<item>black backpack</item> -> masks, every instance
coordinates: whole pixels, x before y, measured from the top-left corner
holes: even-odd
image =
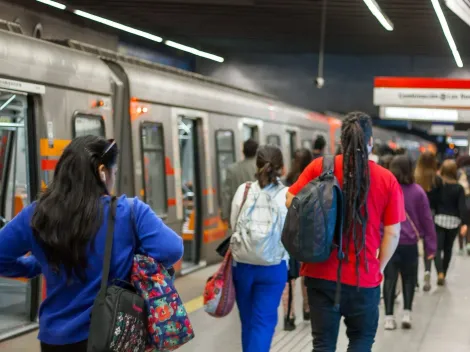
[[[110,271],[114,229],[115,225],[116,203],[116,199],[113,197],[110,204],[106,243],[103,266],[103,271],[100,292],[95,300],[92,312],[87,351],[90,352],[145,352],[147,337],[147,323],[145,303],[144,299],[136,293],[135,289],[130,283],[124,282],[115,282],[126,287],[117,286],[114,282],[111,286],[108,286],[109,273]]]
[[[338,258],[340,262],[338,273],[338,288],[340,288],[340,279],[341,263],[344,257],[342,245],[343,210],[343,197],[341,188],[334,174],[334,156],[323,157],[322,174],[317,178],[308,183],[294,198],[287,214],[282,235],[282,242],[291,257],[301,262],[308,263],[324,262],[329,258],[334,247],[338,247]],[[339,305],[339,291],[335,303]]]

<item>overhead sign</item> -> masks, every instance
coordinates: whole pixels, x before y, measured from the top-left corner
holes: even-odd
[[[445,90],[441,89],[423,89],[401,88],[374,88],[374,104],[379,106],[383,105],[394,106],[423,106],[446,107],[470,107],[470,90],[457,90],[449,89]]]
[[[30,93],[37,94],[45,94],[45,86],[36,84],[13,80],[8,79],[0,78],[0,88],[8,89],[13,90]]]
[[[376,77],[374,83],[374,104],[378,106],[407,106],[430,107],[439,107],[466,108],[470,107],[470,80],[447,79],[429,78],[413,78],[391,77]]]

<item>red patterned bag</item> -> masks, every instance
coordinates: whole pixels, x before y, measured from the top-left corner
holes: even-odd
[[[232,277],[232,258],[231,251],[228,250],[222,263],[215,275],[209,278],[206,284],[204,292],[204,310],[210,315],[217,318],[224,317],[232,311],[235,303],[235,289]]]

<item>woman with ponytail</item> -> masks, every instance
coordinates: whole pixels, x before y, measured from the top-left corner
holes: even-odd
[[[43,301],[39,314],[39,338],[42,352],[86,352],[91,312],[96,297],[100,288],[107,231],[107,221],[112,202],[116,202],[115,227],[109,280],[128,281],[135,252],[137,248],[168,268],[180,259],[183,253],[182,239],[162,222],[148,205],[137,199],[122,196],[117,199],[110,196],[114,187],[117,164],[118,148],[115,141],[93,136],[75,138],[64,151],[58,162],[52,183],[36,202],[25,208],[0,231],[0,276],[31,278],[43,274],[47,284],[47,298]],[[33,254],[26,257],[27,252]]]
[[[234,261],[233,276],[242,328],[242,352],[269,352],[278,319],[278,309],[287,278],[287,264],[288,256],[281,242],[281,234],[287,211],[285,204],[286,189],[279,179],[284,168],[282,152],[278,147],[271,145],[259,147],[256,159],[257,172],[255,182],[242,184],[236,192],[232,203],[231,224],[234,231],[231,241],[231,248]],[[244,245],[238,244],[238,237]],[[260,229],[266,229],[266,232],[260,232]],[[273,225],[266,228],[266,223]]]
[[[339,309],[334,305],[339,265],[337,249],[333,250],[330,256],[326,261],[318,263],[302,263],[301,275],[306,277],[305,281],[309,299],[314,351],[335,351],[341,318],[344,317],[349,341],[348,352],[367,352],[372,350],[379,319],[380,286],[385,268],[397,247],[400,233],[400,223],[406,219],[402,189],[392,173],[369,159],[373,144],[371,118],[362,112],[355,112],[347,115],[342,125],[341,144],[343,154],[335,157],[335,176],[342,187],[344,207],[342,236],[344,256],[341,265],[341,297]],[[312,180],[320,176],[322,169],[323,157],[313,161],[304,171],[297,181],[288,191],[286,205],[290,206],[293,198]],[[384,234],[381,238],[380,227],[383,222]]]

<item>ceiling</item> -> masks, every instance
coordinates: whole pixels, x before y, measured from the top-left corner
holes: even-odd
[[[318,52],[322,0],[99,0],[57,0],[71,7],[79,9],[203,50],[224,54],[237,52],[284,53],[307,53]],[[328,0],[328,8],[326,38],[326,52],[345,54],[402,54],[444,56],[452,55],[430,0],[377,0],[378,4],[394,24],[395,29],[391,32],[386,31],[372,14],[362,0]],[[442,1],[442,7],[461,55],[470,57],[470,46],[466,44],[470,35],[470,27],[450,11]],[[15,4],[28,4],[41,9],[48,7],[33,0],[15,0]],[[53,9],[45,11],[55,11],[56,15],[61,13]]]

